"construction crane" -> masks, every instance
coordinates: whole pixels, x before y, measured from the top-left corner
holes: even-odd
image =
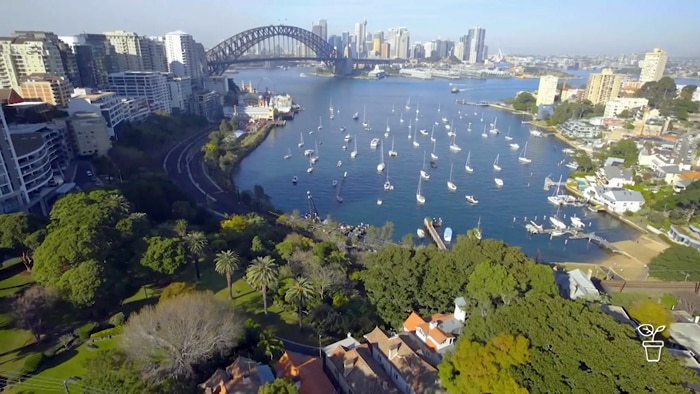
[[[320,216],[319,214],[311,193],[310,191],[307,191],[308,213],[311,217],[313,221],[320,221]]]

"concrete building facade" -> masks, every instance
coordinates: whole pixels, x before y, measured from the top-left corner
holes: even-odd
[[[558,77],[550,75],[546,75],[541,77],[540,78],[536,101],[536,106],[545,105],[553,105],[558,91],[557,87],[558,85]]]
[[[668,54],[660,48],[655,48],[650,52],[646,52],[643,62],[639,79],[639,82],[643,83],[657,81],[663,77],[668,59]]]
[[[69,80],[66,77],[46,74],[34,74],[22,78],[20,84],[20,90],[22,97],[26,100],[39,100],[58,107],[66,107],[69,103],[73,87]]]
[[[611,100],[618,98],[622,83],[622,76],[614,73],[612,69],[604,69],[598,74],[590,74],[586,87],[584,95],[584,99],[591,101],[594,105],[597,104],[606,103]]]
[[[158,72],[121,72],[108,75],[108,81],[109,91],[115,92],[118,96],[128,98],[143,98],[147,100],[149,108],[151,112],[164,112],[170,114],[171,112],[169,89],[166,75]]]

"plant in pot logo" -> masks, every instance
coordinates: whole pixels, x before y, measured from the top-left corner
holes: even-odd
[[[642,344],[645,350],[645,357],[648,362],[656,362],[660,361],[661,355],[661,351],[664,346],[664,341],[659,340],[655,340],[655,336],[666,329],[664,325],[654,328],[654,326],[650,324],[641,324],[636,329],[640,336],[644,338]]]

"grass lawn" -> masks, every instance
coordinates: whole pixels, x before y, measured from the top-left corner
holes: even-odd
[[[564,263],[560,265],[562,265],[567,271],[571,271],[579,268],[582,272],[587,273],[590,269],[592,272],[592,277],[600,279],[605,279],[607,275],[598,265],[589,263]]]
[[[94,343],[99,348],[91,350],[86,347],[87,343],[82,345],[78,348],[57,354],[54,358],[48,360],[44,369],[36,375],[6,391],[9,393],[19,394],[42,393],[64,393],[63,382],[67,378],[75,376],[80,377],[85,372],[84,365],[85,360],[94,355],[99,351],[115,348],[119,339],[118,337]],[[84,392],[80,382],[70,384],[69,388],[74,392]]]

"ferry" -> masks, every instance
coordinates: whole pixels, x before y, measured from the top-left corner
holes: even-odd
[[[444,229],[443,238],[446,243],[450,243],[452,239],[452,230],[449,226]]]

